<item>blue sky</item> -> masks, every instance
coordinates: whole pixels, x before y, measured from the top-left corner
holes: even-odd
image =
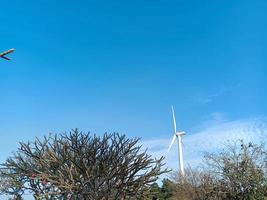
[[[126,1],[38,1],[28,0],[27,3],[18,0],[2,2],[0,10],[1,24],[0,28],[1,50],[16,48],[12,62],[0,61],[0,89],[1,93],[0,104],[0,143],[1,151],[0,160],[4,160],[17,147],[18,141],[32,140],[36,136],[42,136],[50,132],[59,133],[75,128],[100,134],[114,131],[126,134],[130,137],[142,137],[147,144],[157,145],[163,144],[156,153],[165,152],[167,140],[171,139],[172,131],[171,104],[176,108],[178,126],[187,132],[187,142],[198,142],[201,134],[208,138],[214,133],[219,142],[225,130],[230,133],[230,137],[234,136],[233,130],[247,134],[264,135],[267,110],[267,75],[267,1],[230,0],[220,1],[148,1],[144,0]],[[194,159],[190,153],[187,158]]]

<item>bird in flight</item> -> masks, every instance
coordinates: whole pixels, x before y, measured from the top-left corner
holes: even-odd
[[[1,53],[0,52],[0,57],[7,60],[12,60],[10,58],[6,57],[6,55],[11,53],[15,51],[15,49],[10,49],[6,51],[5,51]]]

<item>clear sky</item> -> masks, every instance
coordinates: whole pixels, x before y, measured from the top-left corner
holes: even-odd
[[[212,0],[163,1],[147,0],[124,1],[120,0],[106,1],[81,1],[57,0],[29,1],[14,0],[1,2],[0,51],[16,47],[16,52],[11,55],[13,61],[0,60],[0,89],[1,93],[0,104],[0,145],[1,151],[0,160],[5,159],[21,140],[31,140],[36,136],[42,136],[50,132],[59,133],[75,128],[100,134],[114,131],[126,134],[130,137],[140,137],[154,145],[165,141],[163,151],[172,135],[171,104],[176,108],[178,127],[188,132],[186,137],[200,141],[198,135],[205,130],[214,130],[217,134],[223,132],[219,127],[231,127],[254,122],[249,127],[265,127],[267,112],[267,11],[267,1],[226,0],[222,1]],[[251,129],[244,126],[242,130]]]

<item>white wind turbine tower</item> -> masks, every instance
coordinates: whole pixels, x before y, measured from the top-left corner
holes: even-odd
[[[178,147],[179,163],[179,167],[181,175],[184,176],[184,166],[183,155],[182,144],[183,146],[182,141],[182,136],[186,134],[185,133],[184,131],[177,131],[176,129],[176,125],[175,112],[173,106],[172,107],[173,122],[174,126],[174,134],[168,150],[169,152],[176,139],[178,140]]]

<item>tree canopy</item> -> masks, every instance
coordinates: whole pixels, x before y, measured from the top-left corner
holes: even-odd
[[[174,196],[173,194],[172,199],[185,200],[263,200],[267,198],[267,176],[266,172],[267,168],[266,164],[267,158],[266,150],[264,145],[258,145],[250,143],[246,143],[241,140],[227,144],[223,150],[216,153],[206,153],[204,157],[204,167],[200,168],[188,168],[186,171],[185,176],[181,177],[179,174],[174,180],[175,184]]]
[[[14,155],[6,160],[1,171],[2,175],[2,183],[9,183],[7,184],[2,184],[2,192],[20,197],[24,192],[32,192],[35,199],[79,199],[90,200],[119,199],[130,199],[142,194],[143,190],[155,182],[160,174],[167,172],[167,169],[163,169],[163,157],[156,159],[153,158],[138,145],[139,139],[128,139],[125,135],[121,135],[117,133],[107,134],[102,137],[81,132],[76,129],[67,134],[63,134],[45,137],[41,139],[36,138],[34,142],[21,143],[19,148]]]
[[[24,194],[32,194],[35,199],[66,200],[129,200],[135,199],[140,200],[267,200],[267,155],[265,146],[245,142],[241,140],[229,143],[223,150],[212,153],[205,153],[204,158],[204,165],[200,167],[187,167],[184,175],[177,173],[170,179],[163,179],[161,185],[157,180],[160,175],[169,171],[164,167],[163,158],[155,159],[139,146],[139,139],[135,138],[131,139],[117,133],[106,134],[99,136],[81,132],[76,129],[69,133],[50,135],[41,139],[37,138],[32,142],[22,143],[15,153],[3,163],[0,173],[0,190],[3,194],[12,195],[14,200],[21,200]]]

